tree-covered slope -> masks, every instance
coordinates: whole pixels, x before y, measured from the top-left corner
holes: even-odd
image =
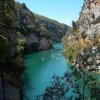
[[[58,21],[51,19],[47,17],[42,16],[35,13],[33,13],[36,19],[39,20],[40,23],[49,31],[53,34],[53,38],[55,42],[60,42],[62,37],[65,35],[68,30],[69,30],[70,26],[66,25],[67,24],[59,23]]]
[[[15,29],[17,30],[16,33],[18,37],[18,38],[22,39],[25,38],[26,42],[25,40],[25,44],[24,47],[26,52],[32,52],[36,51],[43,50],[50,48],[52,45],[51,37],[51,33],[36,20],[32,12],[27,8],[25,4],[16,3],[15,6],[17,17],[18,23],[18,27]]]
[[[25,37],[26,39],[25,47],[25,51],[29,52],[43,50],[48,49],[52,47],[53,42],[60,42],[61,39],[69,28],[70,27],[64,24],[58,23],[57,21],[41,16],[36,14],[32,12],[27,8],[25,4],[21,4],[17,2],[15,6],[16,12],[17,14],[18,26],[16,30],[17,30],[17,35],[22,38]]]
[[[25,68],[24,66],[24,62],[23,60],[21,51],[18,51],[17,48],[18,45],[16,31],[17,23],[18,25],[17,18],[15,8],[15,4],[14,0],[0,0],[0,100],[9,100],[7,99],[14,100],[20,100],[21,98],[22,91],[23,87],[22,85],[23,81],[23,73]],[[19,47],[20,49],[20,46]]]

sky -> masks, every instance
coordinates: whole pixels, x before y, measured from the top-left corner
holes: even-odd
[[[53,19],[54,19],[62,23],[64,23],[71,26],[71,22],[74,20],[75,21],[79,18],[79,14],[81,10],[81,8],[83,4],[83,1],[85,0],[15,0],[21,3],[25,3],[28,8],[33,12],[47,17]]]

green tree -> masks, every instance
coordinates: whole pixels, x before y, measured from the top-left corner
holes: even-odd
[[[15,28],[17,25],[16,13],[15,8],[15,4],[14,0],[0,0],[0,71],[2,83],[2,87],[4,100],[6,100],[5,93],[5,82],[4,78],[5,80],[4,76],[5,78],[4,73],[9,71],[8,70],[8,68],[10,72],[7,74],[9,75],[13,73],[13,75],[11,76],[15,77],[15,74],[17,76],[15,71],[19,71],[17,69],[21,66],[23,65],[18,66],[20,65],[19,64],[14,57],[14,60],[13,58],[13,52],[11,51],[15,51],[12,49],[15,49],[16,45],[15,43],[14,45],[14,41],[17,41],[15,40],[11,42],[12,38],[13,36],[14,38],[15,30],[16,32]],[[10,45],[13,44],[13,46]],[[21,74],[20,77],[21,79]],[[18,67],[15,67],[16,66]]]
[[[0,31],[4,29],[4,28],[10,28],[10,29],[15,27],[16,23],[15,25],[16,19],[16,15],[15,8],[15,4],[14,0],[0,0]],[[3,29],[1,29],[2,27]],[[0,34],[1,34],[1,33],[0,32]]]
[[[6,99],[5,96],[5,87],[4,76],[3,72],[6,61],[7,56],[8,54],[7,55],[8,51],[8,46],[7,39],[1,35],[0,36],[0,70],[2,83],[3,96],[4,100]]]
[[[74,30],[77,30],[78,28],[78,22],[72,21],[72,26]]]

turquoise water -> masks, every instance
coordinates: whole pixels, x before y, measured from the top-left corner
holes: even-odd
[[[51,79],[54,74],[54,73],[58,75],[63,75],[63,73],[67,70],[69,70],[68,65],[64,57],[63,57],[61,52],[62,48],[61,44],[55,44],[54,47],[54,49],[44,51],[35,53],[28,55],[25,56],[25,64],[27,68],[25,75],[25,94],[29,99],[30,100],[35,100],[36,96],[43,93],[45,88],[50,84]]]

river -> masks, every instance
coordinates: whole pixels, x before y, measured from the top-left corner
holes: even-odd
[[[36,96],[43,93],[45,88],[49,85],[53,75],[54,75],[54,73],[58,75],[63,75],[63,74],[66,70],[70,70],[69,69],[68,65],[65,59],[62,55],[62,45],[60,44],[55,44],[54,47],[54,49],[43,51],[35,53],[30,54],[25,56],[25,64],[27,68],[26,72],[25,73],[25,94],[29,99],[30,100],[35,100]]]

